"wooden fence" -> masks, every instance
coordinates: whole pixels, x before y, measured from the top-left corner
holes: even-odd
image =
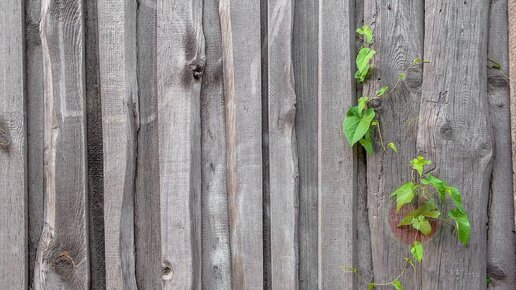
[[[408,248],[390,227],[392,202],[388,194],[409,175],[408,161],[419,153],[433,160],[432,172],[460,188],[470,217],[472,229],[470,245],[464,249],[449,228],[442,228],[425,243],[425,259],[401,278],[406,289],[487,289],[516,289],[516,241],[514,225],[511,132],[509,86],[508,6],[513,6],[511,48],[516,53],[516,1],[510,0],[260,0],[0,0],[0,253],[0,289],[366,289],[368,281],[386,282],[398,275]],[[379,107],[384,138],[397,143],[400,153],[396,155],[377,150],[371,157],[347,145],[341,133],[342,117],[359,95],[371,95],[381,85],[395,83],[400,72],[416,57],[431,59],[431,63],[411,68],[397,91]],[[357,87],[353,78],[356,46],[355,28],[365,23],[374,28],[376,56],[371,81]],[[502,70],[487,69],[488,59],[499,61]],[[516,54],[510,71],[516,76]]]

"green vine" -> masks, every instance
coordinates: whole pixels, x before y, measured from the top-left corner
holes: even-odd
[[[464,246],[468,245],[470,234],[470,224],[467,212],[463,207],[461,194],[457,188],[449,185],[444,181],[430,174],[425,172],[425,167],[433,163],[422,156],[418,156],[409,162],[412,169],[411,180],[403,184],[390,194],[390,198],[394,199],[396,203],[396,212],[399,213],[402,208],[406,207],[411,210],[400,218],[397,228],[410,227],[417,231],[409,250],[412,258],[406,258],[400,274],[388,282],[378,283],[373,281],[368,283],[368,289],[373,289],[380,286],[390,286],[398,290],[403,290],[401,280],[410,264],[415,271],[414,263],[421,263],[424,257],[424,249],[421,237],[430,235],[433,230],[432,224],[453,224],[457,233],[457,238]],[[371,101],[387,97],[392,94],[404,79],[408,69],[412,66],[430,62],[427,60],[416,58],[407,69],[400,73],[397,81],[389,91],[389,86],[383,86],[376,91],[375,97],[371,100],[365,96],[358,98],[357,105],[349,108],[343,122],[343,133],[351,147],[358,142],[365,150],[368,155],[373,153],[373,137],[372,129],[377,127],[380,144],[385,152],[388,148],[397,153],[398,149],[394,143],[390,142],[384,145],[377,113],[374,107],[370,105]],[[354,76],[359,84],[367,80],[368,74],[371,68],[371,62],[377,51],[369,47],[373,42],[373,34],[369,26],[365,25],[355,30],[363,39],[363,44],[356,57],[356,64],[357,70]],[[449,199],[454,206],[445,218],[442,213]],[[343,271],[360,274],[357,268],[343,267]],[[495,70],[497,64],[493,62]]]

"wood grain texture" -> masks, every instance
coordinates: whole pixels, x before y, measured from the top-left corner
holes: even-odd
[[[104,205],[106,284],[107,289],[136,289],[134,245],[134,197],[136,149],[136,135],[139,125],[138,92],[136,77],[136,1],[128,1],[100,0],[98,4],[100,79],[100,83],[102,102],[102,117],[104,160]]]
[[[355,83],[353,79],[354,67],[354,2],[347,0],[327,0],[319,2],[319,25],[318,118],[318,193],[319,229],[318,244],[319,256],[318,277],[319,289],[355,288],[355,274],[342,272],[341,267],[354,266],[356,259],[356,214],[356,198],[357,186],[356,155],[346,142],[343,136],[341,126],[346,111],[355,101]]]
[[[512,153],[513,186],[513,190],[515,210],[516,212],[516,140],[516,72],[516,1],[512,0],[508,0],[508,19],[509,41],[509,60],[510,94],[511,127]]]
[[[296,108],[296,99],[292,60],[292,51],[294,0],[281,1],[275,0],[268,0],[268,78],[269,150],[270,214],[271,248],[271,289],[299,289],[298,272],[298,167],[295,126]]]
[[[43,165],[44,153],[44,108],[43,85],[43,58],[39,33],[39,26],[41,7],[41,0],[25,0],[25,35],[26,67],[26,80],[25,84],[26,94],[27,145],[28,205],[28,267],[29,286],[32,280],[36,258],[36,252],[41,233],[43,227],[44,205],[44,169]]]
[[[393,234],[390,226],[391,210],[395,203],[388,196],[406,180],[410,180],[411,169],[407,166],[410,160],[416,156],[417,123],[421,96],[421,88],[423,65],[410,68],[406,73],[406,78],[390,95],[383,98],[381,104],[376,110],[382,136],[379,136],[378,130],[374,129],[374,154],[367,157],[367,205],[368,209],[374,279],[378,283],[390,281],[400,273],[404,266],[403,257],[407,256],[409,245],[400,242]],[[407,69],[415,58],[423,56],[424,18],[424,3],[420,0],[409,0],[383,1],[365,0],[364,5],[364,23],[373,29],[374,39],[373,48],[377,53],[372,63],[373,69],[369,79],[363,86],[363,95],[373,99],[377,89],[385,85],[393,88],[401,73]],[[419,271],[407,270],[408,274],[403,277],[403,285],[408,289],[417,289],[420,280]],[[391,150],[386,151],[382,148],[380,138],[386,143],[393,142],[399,150],[397,155]]]
[[[425,246],[425,258],[422,265],[422,289],[437,289],[444,287],[451,289],[486,289],[486,243],[487,204],[489,193],[489,184],[492,167],[493,145],[488,116],[489,110],[487,92],[487,42],[489,1],[425,1],[425,58],[430,59],[431,63],[425,66],[422,88],[418,138],[418,147],[421,153],[434,161],[433,167],[429,169],[434,175],[457,187],[462,194],[464,206],[469,215],[471,226],[471,235],[468,247],[464,247],[457,241],[456,232],[444,224]]]
[[[157,52],[156,48],[157,38],[157,11],[156,0],[139,1],[137,13],[137,46],[138,66],[137,71],[139,95],[139,111],[140,121],[138,134],[136,183],[135,192],[135,244],[136,266],[136,278],[138,289],[161,289],[163,272],[169,269],[162,266],[161,245],[160,237],[161,233],[160,210],[160,188],[159,153],[157,75]]]
[[[0,1],[0,58],[0,163],[2,167],[0,175],[0,219],[3,223],[0,233],[0,271],[0,285],[14,289],[27,289],[28,285],[27,216],[27,130],[25,110],[25,104],[24,37],[24,9],[23,0],[16,3],[9,1]]]
[[[297,142],[299,177],[299,228],[298,232],[299,288],[307,290],[317,289],[318,285],[318,174],[318,141],[317,137],[318,125],[317,75],[318,71],[318,43],[319,1],[305,0],[296,0],[294,4],[294,22],[292,47],[293,69],[296,97],[297,97],[295,126]]]
[[[487,275],[493,279],[490,289],[516,289],[516,239],[514,217],[514,204],[512,190],[512,160],[511,155],[509,82],[507,78],[508,66],[508,54],[507,1],[491,2],[490,8],[488,58],[501,64],[501,71],[489,68],[487,78],[487,86],[490,108],[490,116],[495,140],[493,169],[490,186],[490,199],[488,211],[489,225],[487,235]]]
[[[224,85],[226,108],[227,181],[231,253],[232,257],[232,285],[234,289],[264,289],[263,277],[262,190],[262,154],[261,79],[260,2],[251,0],[239,1],[220,0],[219,9],[221,24],[224,72]]]
[[[202,283],[203,289],[231,289],[231,265],[228,206],[226,180],[227,169],[226,162],[226,140],[224,94],[221,32],[220,27],[220,19],[218,15],[219,0],[204,1],[203,18],[203,27],[206,44],[206,65],[203,77],[201,94],[202,106],[202,140],[202,265]]]
[[[157,5],[157,30],[158,110],[160,168],[160,199],[162,264],[167,270],[163,271],[163,289],[198,289],[201,285],[201,163],[200,93],[202,76],[205,64],[205,47],[202,26],[202,0],[176,1],[158,0]]]
[[[87,204],[85,126],[84,53],[84,34],[83,3],[79,0],[65,2],[50,0],[42,0],[41,5],[41,26],[40,26],[44,67],[45,125],[45,154],[44,158],[45,173],[44,226],[38,249],[34,278],[34,289],[85,289],[89,287],[89,264],[86,208]]]

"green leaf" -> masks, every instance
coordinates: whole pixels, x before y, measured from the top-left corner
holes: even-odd
[[[405,73],[400,73],[399,78],[399,80],[404,80],[405,78]]]
[[[429,174],[424,175],[426,178],[421,178],[421,183],[425,185],[430,185],[434,187],[435,189],[439,194],[441,201],[444,202],[445,200],[445,195],[447,186],[445,182]]]
[[[366,134],[370,127],[371,123],[374,118],[375,114],[374,110],[371,108],[367,109],[360,115],[358,111],[358,107],[351,107],[348,111],[343,123],[343,131],[346,138],[348,142],[351,146],[358,142]]]
[[[430,63],[430,60],[427,60],[419,58],[415,58],[412,63],[414,65],[421,63]]]
[[[388,147],[392,149],[395,153],[398,153],[398,150],[395,144],[391,142],[392,143],[388,143],[387,146]]]
[[[417,218],[420,216],[432,218],[438,218],[441,214],[436,208],[435,204],[431,201],[429,200],[424,203],[416,209],[410,212],[402,219],[398,225],[398,226],[402,226],[411,225],[412,223],[412,219]]]
[[[467,246],[469,241],[470,233],[470,226],[469,219],[467,213],[466,213],[458,208],[454,209],[449,211],[449,217],[455,220],[458,240],[465,246]]]
[[[448,193],[448,194],[455,205],[460,211],[464,212],[464,210],[461,199],[461,195],[457,188],[453,187],[450,187],[446,186],[445,189],[446,193]]]
[[[376,95],[377,96],[379,97],[385,94],[385,93],[388,89],[388,86],[385,86],[381,87],[381,88],[377,90]]]
[[[375,283],[373,282],[369,282],[368,285],[368,290],[373,290],[375,287]]]
[[[420,216],[417,218],[413,218],[411,222],[412,226],[417,230],[418,230],[426,236],[430,234],[432,230],[430,223],[429,223],[424,216]]]
[[[423,256],[423,246],[420,241],[414,241],[411,245],[411,246],[410,250],[412,255],[415,259],[417,262],[421,263]]]
[[[358,100],[358,113],[361,115],[363,111],[367,104],[368,100],[368,98],[366,97],[360,97]]]
[[[411,202],[413,199],[415,195],[415,185],[413,182],[409,182],[404,184],[393,192],[394,193],[391,193],[390,197],[396,197],[396,204],[397,212],[404,205]]]
[[[368,131],[367,131],[363,138],[359,140],[359,142],[366,151],[367,156],[368,155],[370,155],[374,152],[372,139],[370,130]]]
[[[416,158],[410,161],[412,168],[418,172],[420,177],[421,176],[422,176],[424,166],[432,164],[432,161],[428,160],[427,160],[422,156],[417,156]]]
[[[403,287],[401,283],[398,279],[396,279],[392,281],[392,286],[397,290],[403,290]]]
[[[363,82],[366,78],[370,68],[370,62],[376,52],[372,49],[365,47],[361,48],[356,58],[356,62],[357,70],[354,77],[358,80],[359,83]]]
[[[364,25],[356,30],[356,33],[364,37],[364,39],[367,44],[371,44],[373,40],[373,34],[371,29],[366,25]]]

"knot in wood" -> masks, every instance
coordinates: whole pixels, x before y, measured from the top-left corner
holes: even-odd
[[[198,59],[195,59],[190,62],[189,67],[190,69],[193,73],[193,77],[196,79],[200,79],[202,76],[204,71],[205,65],[205,60],[202,58]]]
[[[382,98],[372,98],[372,99],[368,101],[368,106],[375,109],[379,108],[382,104]]]
[[[10,143],[9,133],[7,130],[7,128],[3,122],[0,122],[0,149],[6,149],[9,147]]]
[[[405,81],[407,87],[413,90],[418,90],[421,88],[422,84],[422,71],[421,66],[417,67],[412,67],[407,70]]]
[[[453,130],[452,126],[448,123],[446,123],[442,125],[440,129],[440,135],[441,135],[443,139],[447,140],[451,140],[453,137]]]
[[[59,256],[54,260],[53,265],[53,267],[56,273],[64,279],[67,279],[71,277],[73,273],[75,268],[75,264],[73,260],[73,259],[68,252],[64,251],[59,254]]]
[[[173,277],[174,273],[173,267],[169,261],[164,261],[163,263],[162,270],[162,274],[161,272],[162,278],[164,281],[169,280]]]
[[[495,72],[497,73],[490,73],[488,77],[488,83],[491,87],[498,88],[503,88],[508,86],[508,80],[503,76],[502,76],[500,72]],[[489,85],[488,88],[489,89],[490,89]]]

